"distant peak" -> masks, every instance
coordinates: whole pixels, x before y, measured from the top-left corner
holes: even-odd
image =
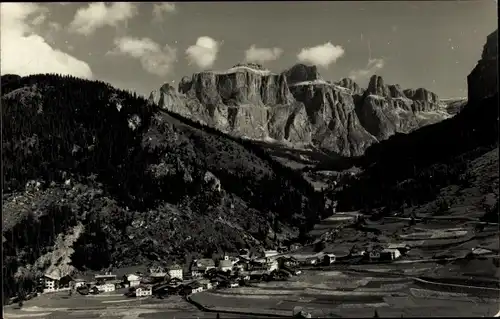
[[[176,88],[169,83],[167,82],[168,83],[164,83],[161,87],[161,91],[164,92],[172,93],[173,92],[177,92]]]
[[[384,81],[382,77],[375,74],[371,76],[366,92],[369,94],[380,95],[378,96],[388,97],[389,95],[389,91],[388,87],[384,84]]]
[[[239,63],[232,67],[233,68],[242,67],[246,67],[258,70],[267,70],[262,65],[255,63]]]
[[[322,79],[315,65],[308,66],[304,64],[296,64],[289,69],[283,72],[287,79],[287,83],[290,84],[309,81],[314,81]]]

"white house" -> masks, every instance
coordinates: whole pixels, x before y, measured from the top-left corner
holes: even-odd
[[[70,288],[70,283],[73,279],[68,275],[63,276],[59,276],[53,273],[49,273],[51,274],[45,274],[43,280],[44,278],[44,288],[43,292],[45,293],[58,291],[65,290],[69,290]]]
[[[223,272],[230,271],[231,271],[233,267],[233,263],[232,262],[229,258],[228,256],[224,256],[224,259],[219,261],[219,267],[218,267],[220,271],[225,271]]]
[[[234,288],[239,287],[239,284],[237,282],[233,282],[229,284],[230,288]]]
[[[266,263],[267,267],[267,270],[270,272],[278,269],[279,268],[278,261],[276,260],[271,260]]]
[[[59,279],[46,274],[44,277],[44,292],[52,292],[56,291],[56,281]]]
[[[110,292],[115,291],[115,284],[110,283],[106,283],[101,285],[96,285],[97,289],[101,292]]]
[[[205,258],[207,259],[195,259],[191,265],[191,273],[193,278],[200,277],[209,270],[215,268],[215,264],[213,260],[211,259]]]
[[[137,287],[135,291],[136,297],[152,296],[152,286],[142,285],[138,287]]]
[[[181,266],[177,265],[173,265],[169,267],[168,268],[167,272],[171,279],[172,278],[177,278],[182,280],[183,278],[183,270]]]
[[[127,275],[127,280],[129,283],[130,287],[136,287],[140,285],[141,281],[141,277],[135,274],[131,274]]]

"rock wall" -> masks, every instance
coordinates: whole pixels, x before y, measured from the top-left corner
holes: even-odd
[[[471,102],[475,102],[498,93],[498,61],[497,63],[498,55],[498,30],[496,30],[488,36],[486,44],[484,45],[482,55],[476,66],[468,76],[467,78],[468,88],[468,100]]]
[[[407,133],[420,127],[440,121],[450,116],[436,94],[423,88],[403,90],[399,85],[386,85],[382,77],[374,75],[370,78],[368,87],[356,105],[356,112],[363,127],[380,141],[388,138],[396,133]]]
[[[289,86],[296,100],[302,102],[306,107],[307,114],[313,130],[312,137],[313,143],[320,147],[325,148],[345,156],[354,156],[362,154],[367,147],[373,143],[378,141],[366,131],[360,123],[356,114],[353,95],[347,90],[326,82],[320,83],[312,81],[310,82],[305,81]]]
[[[371,77],[367,90],[362,89],[353,79],[345,78],[333,83],[322,78],[316,66],[298,64],[279,74],[273,73],[256,64],[239,64],[223,72],[201,72],[181,80],[177,91],[167,83],[159,90],[151,92],[150,99],[164,108],[216,128],[229,134],[262,140],[269,138],[301,145],[310,144],[332,151],[344,156],[354,156],[361,155],[367,147],[398,132],[405,133],[425,125],[434,123],[450,116],[446,111],[436,94],[424,89],[410,89],[404,90],[398,85],[386,85],[382,77],[375,75]]]
[[[203,72],[194,74],[191,79],[184,77],[179,84],[179,93],[167,84],[159,90],[152,93],[150,99],[164,108],[190,118],[215,127],[224,132],[238,136],[243,136],[254,139],[263,139],[270,138],[278,140],[286,140],[293,143],[303,143],[307,144],[311,142],[311,131],[304,105],[296,102],[287,85],[287,77],[283,74],[275,74],[253,64],[249,65],[240,64],[224,72]]]

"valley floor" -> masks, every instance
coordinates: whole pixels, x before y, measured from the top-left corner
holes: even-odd
[[[390,274],[391,269],[375,266],[379,273],[364,274],[359,268],[356,272],[346,270],[318,271],[305,271],[303,275],[285,282],[275,282],[219,291],[203,292],[192,296],[193,300],[214,311],[256,311],[273,313],[277,315],[292,315],[293,310],[303,309],[312,314],[312,317],[373,317],[375,309],[381,317],[401,317],[450,316],[492,316],[498,312],[499,294],[500,290],[470,293],[454,290],[450,290],[448,286],[436,285],[429,287],[414,279],[406,276],[396,277]],[[420,272],[425,272],[428,268],[422,267]],[[416,269],[408,268],[414,273]]]
[[[4,318],[22,318],[26,317],[53,318],[215,318],[218,311],[220,317],[243,318],[262,317],[266,315],[288,317],[301,309],[311,313],[313,317],[373,317],[375,309],[381,317],[467,316],[482,316],[491,317],[499,311],[500,289],[477,288],[438,283],[431,283],[415,278],[439,267],[437,263],[423,263],[418,265],[402,264],[333,266],[331,270],[304,270],[302,274],[286,281],[262,282],[251,286],[202,292],[191,295],[191,300],[202,307],[198,308],[178,296],[170,296],[165,299],[149,298],[127,298],[118,294],[88,296],[74,295],[68,298],[67,293],[55,294],[46,294],[26,302],[21,310],[9,305],[4,311]]]

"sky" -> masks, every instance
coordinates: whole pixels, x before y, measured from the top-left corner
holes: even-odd
[[[487,36],[497,28],[497,2],[493,0],[470,1],[373,1],[235,2],[81,3],[0,3],[1,72],[23,75],[39,73],[58,73],[105,81],[117,87],[146,95],[164,83],[176,84],[182,77],[206,70],[224,70],[243,62],[255,62],[274,72],[281,72],[297,63],[316,65],[325,80],[336,81],[349,76],[365,88],[372,74],[382,75],[386,84],[399,84],[404,88],[426,88],[438,94],[441,98],[462,97],[467,95],[466,77],[478,62]]]

